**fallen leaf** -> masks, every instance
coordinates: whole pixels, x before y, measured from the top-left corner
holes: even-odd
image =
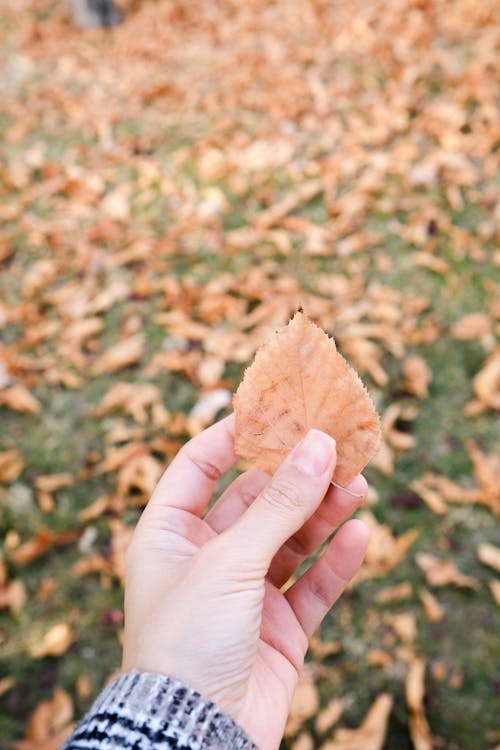
[[[393,629],[397,636],[405,643],[410,644],[414,642],[417,632],[415,613],[411,612],[406,613],[384,613],[384,622],[388,623]]]
[[[11,559],[18,565],[25,565],[44,554],[55,546],[64,545],[76,540],[79,536],[79,532],[73,530],[52,532],[44,526],[40,526],[33,538],[29,540],[10,552]]]
[[[0,452],[0,483],[10,483],[16,480],[24,467],[24,460],[21,455],[17,450],[13,449],[4,452]]]
[[[454,323],[451,329],[451,334],[454,339],[462,340],[477,339],[483,336],[490,334],[492,330],[492,322],[490,317],[484,313],[471,313],[464,316],[459,320]]]
[[[73,703],[71,698],[61,687],[55,687],[52,699],[42,700],[37,706],[27,721],[24,739],[13,743],[12,750],[58,750],[71,733],[73,728],[70,723],[73,717]]]
[[[426,617],[432,623],[439,622],[443,619],[445,613],[444,609],[435,596],[431,592],[424,588],[419,591],[419,596],[423,606]]]
[[[483,453],[479,448],[478,444],[474,440],[470,439],[465,443],[473,463],[475,480],[480,486],[478,501],[490,507],[496,515],[500,515],[500,457],[497,453],[487,454]]]
[[[388,525],[379,523],[370,511],[364,511],[359,514],[359,518],[367,524],[371,533],[364,565],[355,580],[362,580],[368,577],[376,577],[384,575],[400,563],[404,558],[419,534],[415,529],[410,529],[400,536],[396,538]]]
[[[403,364],[403,390],[420,398],[426,398],[428,394],[428,386],[432,379],[432,373],[426,361],[420,355],[412,355],[407,357]]]
[[[143,353],[145,344],[145,336],[141,333],[137,333],[107,349],[93,364],[91,368],[91,373],[95,376],[116,371],[136,363],[141,357]]]
[[[232,396],[230,390],[218,388],[202,394],[189,413],[186,424],[189,434],[194,436],[212,422],[219,411],[230,404]]]
[[[98,405],[93,412],[95,416],[100,417],[116,409],[121,409],[132,416],[135,421],[142,425],[146,423],[148,419],[148,414],[147,409],[156,403],[161,402],[162,398],[160,389],[156,386],[146,383],[126,383],[117,383],[110,388],[103,397]]]
[[[488,543],[481,543],[478,548],[477,552],[479,560],[484,564],[489,566],[500,573],[500,548]]]
[[[375,596],[375,601],[380,604],[387,604],[411,598],[413,592],[412,585],[407,581],[381,589]]]
[[[7,608],[14,614],[19,612],[24,606],[27,600],[27,593],[25,585],[23,581],[19,579],[11,581],[0,589],[0,608]]]
[[[454,585],[460,587],[471,588],[478,591],[481,587],[480,582],[473,577],[462,574],[451,560],[442,560],[429,553],[419,552],[415,557],[417,564],[423,572],[429,584],[433,586],[439,586]]]
[[[496,410],[500,410],[500,348],[497,348],[486,360],[482,368],[473,379],[473,387],[476,395],[479,400],[486,408],[490,408]]]
[[[233,399],[236,419],[235,436],[235,452],[269,473],[274,473],[285,456],[312,426],[333,435],[337,443],[337,465],[334,476],[335,481],[345,486],[362,470],[376,450],[380,437],[379,418],[360,379],[335,348],[334,342],[303,313],[299,311],[284,330],[276,333],[273,339],[259,349],[252,365],[248,369]]]
[[[300,674],[298,683],[293,696],[288,716],[285,732],[285,737],[291,737],[295,735],[305,722],[317,712],[319,705],[319,691],[310,673],[307,669],[303,669]]]
[[[42,406],[38,400],[33,396],[27,388],[20,384],[15,384],[0,391],[0,406],[4,405],[9,408],[16,411],[34,414],[39,414],[42,410]]]
[[[58,623],[50,628],[44,635],[39,643],[34,644],[30,649],[30,656],[33,658],[42,658],[46,656],[60,656],[65,653],[73,642],[73,634],[70,626],[66,623]]]
[[[15,679],[11,677],[0,678],[0,697],[10,690],[16,683],[15,684]]]
[[[338,721],[344,709],[343,701],[339,698],[333,698],[317,715],[315,721],[315,729],[318,734],[324,734],[332,728]]]
[[[320,746],[320,750],[382,750],[385,740],[388,720],[393,704],[393,698],[388,694],[382,693],[377,698],[367,714],[361,726],[357,729],[348,729],[342,728],[337,730],[332,741],[328,741]]]
[[[496,579],[491,579],[488,584],[493,598],[496,604],[500,606],[500,580]]]
[[[425,715],[423,703],[425,691],[424,681],[425,673],[425,660],[421,659],[415,659],[410,665],[407,673],[406,682],[406,698],[410,714],[409,727],[411,737],[415,750],[432,750],[433,744],[433,738]]]
[[[315,747],[313,738],[309,732],[303,732],[300,733],[296,739],[292,742],[291,746],[291,750],[314,750],[314,746]]]

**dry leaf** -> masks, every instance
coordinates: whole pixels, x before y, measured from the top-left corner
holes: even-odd
[[[212,422],[219,411],[230,404],[232,396],[230,390],[218,388],[202,394],[189,413],[186,424],[189,434],[193,436],[199,432]]]
[[[424,685],[425,669],[425,660],[421,659],[416,659],[410,664],[406,679],[406,698],[410,714],[410,718],[409,725],[410,733],[415,750],[432,750],[433,744],[432,735],[425,714],[423,704],[425,689]]]
[[[365,522],[370,529],[371,534],[365,559],[365,564],[355,580],[361,580],[367,577],[376,577],[384,575],[402,561],[419,534],[415,529],[410,529],[398,538],[394,537],[389,526],[385,524],[379,524],[373,514],[368,511],[364,511],[359,514],[359,518]]]
[[[14,614],[20,611],[24,606],[27,600],[27,593],[25,585],[23,581],[18,579],[12,581],[0,588],[0,608],[7,608]]]
[[[142,356],[145,344],[145,337],[143,333],[138,333],[116,344],[112,347],[106,350],[94,363],[91,369],[92,374],[95,376],[116,371],[136,363]]]
[[[342,699],[338,698],[333,698],[324,709],[321,710],[318,714],[315,721],[315,729],[318,734],[324,734],[332,728],[338,721],[342,713],[344,708]]]
[[[40,642],[31,647],[29,655],[33,658],[42,658],[46,656],[60,656],[65,653],[73,642],[73,634],[70,626],[66,623],[58,623],[50,628],[45,634]]]
[[[488,584],[493,598],[496,604],[500,606],[500,580],[496,579],[491,579]]]
[[[159,388],[151,384],[143,383],[117,383],[110,388],[103,397],[98,405],[93,412],[95,416],[100,417],[116,409],[122,409],[133,417],[134,420],[140,424],[146,424],[148,417],[147,409],[156,403],[161,402],[162,398],[161,392]]]
[[[12,688],[15,684],[15,679],[10,677],[6,677],[4,678],[0,678],[0,697],[2,696]]]
[[[234,397],[234,406],[236,419],[235,438],[235,451],[269,473],[274,473],[285,456],[312,427],[325,431],[336,439],[338,457],[334,480],[345,487],[362,470],[376,450],[380,439],[379,418],[360,379],[335,348],[335,343],[300,311],[285,328],[259,350],[253,363],[247,371]]]
[[[384,588],[377,592],[375,596],[375,601],[380,604],[387,604],[411,598],[413,592],[412,585],[408,582],[402,582],[402,583],[387,587]]]
[[[62,689],[56,686],[52,700],[42,700],[28,719],[24,739],[13,743],[12,750],[58,750],[71,733],[73,728],[70,723],[73,717],[73,703],[71,697]]]
[[[319,706],[319,694],[318,689],[310,673],[307,669],[303,669],[300,674],[298,683],[294,693],[287,721],[285,732],[285,736],[289,737],[294,736],[305,722],[316,713]]]
[[[492,322],[490,317],[484,313],[471,313],[464,316],[453,324],[451,331],[452,337],[459,340],[476,339],[491,333],[492,329]]]
[[[24,466],[24,461],[20,453],[17,450],[13,449],[4,452],[0,452],[0,483],[10,483],[16,480]]]
[[[37,414],[42,411],[42,407],[39,401],[21,384],[15,384],[0,391],[0,406],[3,405],[13,410],[28,413]]]
[[[403,374],[404,378],[403,385],[403,390],[420,398],[426,398],[428,394],[428,386],[432,379],[432,372],[424,359],[418,355],[412,355],[407,357],[403,365]]]
[[[442,606],[431,592],[424,588],[420,590],[419,595],[423,605],[425,614],[428,620],[433,623],[441,621],[445,614]]]
[[[478,548],[477,552],[479,559],[482,563],[491,567],[496,571],[500,572],[500,548],[490,544],[486,543],[481,543]]]
[[[292,742],[291,746],[291,750],[314,750],[314,741],[310,733],[304,731],[300,733],[296,739]]]
[[[497,348],[488,358],[479,372],[473,379],[473,385],[475,393],[480,402],[487,408],[496,410],[500,410],[500,348]]]
[[[409,613],[384,613],[384,622],[386,622],[392,627],[396,634],[404,643],[411,644],[415,639],[417,632],[415,613],[411,612]]]
[[[393,698],[388,694],[382,693],[377,698],[367,714],[361,726],[357,729],[338,729],[335,734],[333,740],[327,742],[320,746],[320,750],[382,750],[385,740],[388,720],[393,704]]]
[[[76,540],[80,532],[71,530],[53,532],[42,526],[40,526],[33,538],[24,543],[10,553],[10,556],[17,565],[24,565],[44,554],[55,546],[64,545]]]
[[[471,588],[478,591],[481,587],[480,582],[476,579],[461,573],[452,561],[448,560],[442,560],[429,553],[420,552],[416,554],[415,558],[418,565],[424,573],[429,584],[433,586],[439,586],[454,585],[460,587]]]
[[[490,507],[493,512],[498,515],[500,514],[500,456],[495,453],[489,454],[482,453],[477,444],[474,440],[467,440],[466,445],[474,467],[474,476],[476,481],[480,486],[480,490],[478,501]]]

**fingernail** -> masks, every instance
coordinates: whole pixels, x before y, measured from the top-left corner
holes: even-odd
[[[295,449],[292,455],[292,461],[295,467],[305,475],[313,477],[318,477],[322,475],[330,465],[335,451],[336,445],[335,440],[325,433],[315,429],[311,429]]]

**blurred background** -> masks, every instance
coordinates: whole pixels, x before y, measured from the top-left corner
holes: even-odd
[[[163,468],[186,439],[231,409],[231,396],[260,343],[300,305],[336,340],[338,348],[359,371],[382,416],[384,444],[366,473],[373,489],[361,515],[372,528],[372,542],[361,575],[313,639],[282,747],[292,750],[477,750],[499,748],[500,472],[498,414],[500,407],[499,178],[500,121],[498,117],[500,18],[495,0],[135,0],[113,4],[56,0],[1,0],[0,206],[0,748],[55,750],[121,662],[123,554],[136,520]]]

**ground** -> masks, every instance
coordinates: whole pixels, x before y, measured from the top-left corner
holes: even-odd
[[[54,748],[120,663],[123,548],[159,473],[189,436],[230,409],[230,397],[258,346],[300,306],[331,335],[362,377],[383,419],[384,446],[366,471],[372,490],[362,515],[373,528],[372,546],[361,576],[326,620],[308,658],[306,682],[283,748],[343,750],[355,745],[337,729],[366,727],[366,713],[384,691],[394,700],[387,720],[379,711],[373,748],[478,750],[499,745],[498,512],[499,307],[497,61],[500,26],[495,2],[411,0],[326,2],[299,0],[220,2],[149,0],[124,5],[126,23],[110,32],[71,29],[63,4],[54,0],[3,1],[0,16],[3,52],[0,115],[0,521],[3,539],[0,566],[0,748]],[[341,701],[334,726],[321,727],[316,715],[335,698]],[[408,698],[405,686],[423,681],[425,700]]]

